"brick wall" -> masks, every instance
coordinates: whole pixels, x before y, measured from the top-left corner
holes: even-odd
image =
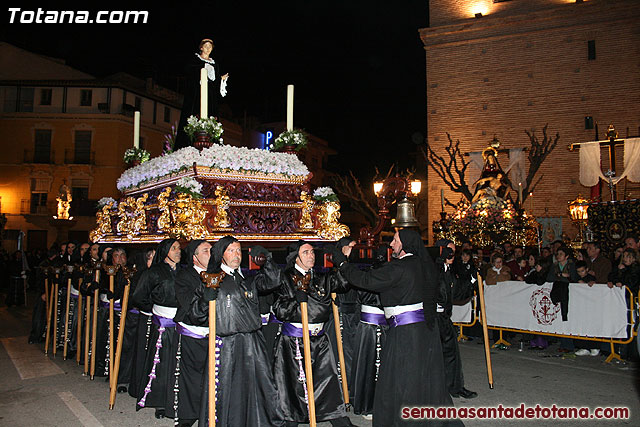
[[[504,7],[503,13],[460,21],[463,9],[473,2],[432,0],[430,4],[432,27],[420,31],[426,52],[428,142],[441,153],[447,144],[446,132],[462,142],[463,151],[481,151],[496,134],[502,143],[502,148],[526,147],[530,143],[524,129],[534,128],[541,139],[543,125],[548,124],[550,137],[560,132],[560,143],[538,173],[544,176],[532,199],[524,206],[538,216],[564,216],[563,228],[572,238],[576,231],[566,216],[567,203],[579,194],[589,196],[589,189],[579,184],[579,153],[566,150],[569,143],[594,140],[594,130],[585,130],[585,116],[591,116],[598,122],[601,139],[609,123],[615,124],[621,137],[638,135],[640,127],[640,41],[639,10],[637,1],[597,1],[558,5],[558,1],[512,1],[494,5]],[[450,191],[431,170],[427,189],[429,208],[428,223],[439,218],[440,189],[445,187],[445,196],[455,203],[461,198]],[[640,184],[626,183],[626,198],[640,198]],[[588,60],[588,40],[595,40],[596,60]],[[607,152],[602,150],[602,162],[607,170],[609,164]],[[618,152],[618,171],[622,170],[622,148]],[[618,197],[624,196],[625,184],[619,184]],[[603,187],[603,200],[610,200],[609,190]],[[503,169],[509,162],[504,154],[500,159]],[[432,26],[449,24],[448,19],[459,23],[443,27]],[[531,11],[524,13],[524,4],[531,4]],[[440,4],[444,10],[435,12]],[[514,8],[507,14],[507,6]]]

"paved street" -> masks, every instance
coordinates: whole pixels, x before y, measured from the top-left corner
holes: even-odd
[[[74,361],[63,361],[60,354],[54,359],[43,354],[41,345],[28,345],[27,340],[31,319],[31,309],[1,306],[0,311],[0,381],[0,426],[172,426],[172,420],[155,420],[152,410],[134,411],[135,401],[126,394],[119,394],[115,410],[108,411],[108,386],[104,379],[88,380]],[[479,397],[469,401],[455,399],[456,406],[519,406],[522,402],[529,406],[546,405],[589,407],[604,406],[625,406],[631,409],[631,419],[610,421],[534,421],[536,426],[616,425],[640,425],[639,373],[635,365],[604,364],[603,356],[566,358],[556,357],[555,347],[552,351],[492,351],[495,389],[488,388],[483,346],[473,341],[461,344],[467,388],[479,392]],[[466,426],[521,425],[527,421],[491,421],[465,420]],[[371,426],[370,422],[352,414],[352,421],[359,426]]]

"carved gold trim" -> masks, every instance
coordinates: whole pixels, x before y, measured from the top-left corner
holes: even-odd
[[[309,229],[313,229],[313,221],[311,216],[315,203],[313,199],[306,191],[302,191],[300,197],[302,204],[302,210],[299,228],[304,230]]]
[[[319,209],[318,216],[320,227],[317,234],[324,239],[331,240],[338,240],[343,237],[348,236],[350,233],[348,226],[339,223],[338,220],[340,217],[340,204],[337,202],[328,201],[321,204]]]

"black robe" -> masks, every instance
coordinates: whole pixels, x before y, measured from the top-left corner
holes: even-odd
[[[279,409],[273,376],[268,362],[264,338],[261,329],[261,320],[258,302],[258,293],[267,292],[280,285],[280,271],[270,258],[257,275],[236,280],[232,275],[226,275],[221,284],[216,302],[216,333],[220,352],[219,359],[218,386],[216,390],[216,426],[247,426],[258,427],[283,425],[283,416]],[[200,325],[208,325],[208,302],[203,298],[204,284],[196,289],[190,312],[191,320],[198,320]],[[208,368],[204,376],[200,422],[200,426],[208,426]]]
[[[152,323],[144,367],[144,375],[147,377],[143,379],[144,388],[138,390],[136,410],[142,407],[151,407],[164,409],[171,412],[174,404],[173,398],[175,359],[174,347],[175,331],[175,326],[162,328],[155,323]],[[175,293],[175,278],[177,271],[173,269],[165,262],[157,262],[142,274],[133,294],[133,304],[141,310],[151,313],[154,305],[177,308]],[[150,377],[153,370],[156,352],[160,358],[155,367],[155,378]],[[150,391],[145,394],[150,381]]]
[[[37,343],[44,342],[46,331],[46,313],[47,309],[45,301],[41,298],[45,293],[45,278],[47,278],[49,285],[47,290],[49,290],[49,295],[51,294],[50,289],[51,280],[46,271],[46,269],[52,265],[52,260],[46,259],[41,262],[36,270],[36,293],[37,297],[34,306],[32,318],[32,326],[29,338],[29,343]]]
[[[410,406],[425,407],[453,406],[451,398],[446,389],[442,349],[438,330],[435,320],[435,309],[434,296],[437,283],[437,273],[431,261],[430,267],[417,256],[410,255],[400,259],[395,259],[378,268],[365,272],[348,263],[342,265],[340,269],[351,284],[375,292],[379,292],[382,305],[386,307],[424,303],[424,314],[426,321],[389,328],[386,341],[382,350],[381,363],[374,401],[373,416],[373,426],[388,427],[407,425],[462,425],[457,420],[438,422],[431,420],[405,420],[401,418],[401,408]],[[425,278],[432,278],[425,283]]]
[[[200,70],[205,66],[205,62],[193,55],[192,55],[185,65],[184,98],[178,129],[177,138],[174,148],[175,150],[192,145],[188,135],[184,132],[184,128],[187,124],[187,119],[192,116],[200,117]],[[220,96],[221,75],[217,62],[213,65],[215,72],[215,81],[208,80],[207,93],[208,91],[208,116],[218,117],[218,107]]]
[[[343,349],[343,354],[345,362],[345,367],[340,366],[335,328],[334,315],[330,316],[329,320],[325,325],[325,330],[331,341],[334,357],[337,362],[340,380],[345,373],[347,379],[351,378],[351,374],[353,363],[354,344],[356,329],[360,320],[360,315],[359,306],[357,300],[357,289],[352,289],[343,294],[336,294],[335,303],[338,307]],[[351,387],[349,387],[350,399],[353,397]]]
[[[372,414],[375,392],[379,372],[381,350],[384,346],[389,325],[376,325],[359,321],[355,329],[354,349],[352,369],[349,378],[349,387],[354,414]],[[381,308],[379,294],[358,290],[357,295],[359,306],[366,305]]]
[[[183,335],[179,335],[174,343],[180,347],[180,360],[178,380],[178,387],[174,391],[174,397],[177,402],[177,413],[173,416],[183,420],[198,420],[200,413],[202,382],[205,374],[208,357],[208,337],[200,339]],[[199,326],[209,326],[201,323],[202,319],[198,314],[199,302],[195,294],[196,289],[201,286],[202,282],[198,273],[194,267],[188,267],[179,271],[176,276],[175,292],[178,305],[178,309],[174,319],[176,323],[181,322],[188,325]]]
[[[453,301],[453,290],[458,284],[459,278],[454,270],[453,265],[449,265],[445,270],[444,263],[437,263],[440,270],[439,281],[439,290],[438,297],[439,311],[437,316],[438,326],[440,333],[440,338],[443,351],[443,355],[447,388],[450,394],[456,394],[462,391],[464,387],[464,381],[461,361],[457,338],[458,336],[457,331],[451,320]]]
[[[306,383],[299,381],[301,366],[304,370],[304,354],[302,338],[290,337],[281,332],[276,339],[274,355],[274,375],[278,392],[278,403],[287,421],[302,423],[308,421],[308,407],[305,399]],[[325,333],[315,336],[310,336],[310,345],[314,388],[316,419],[322,421],[345,417],[346,415],[341,386],[338,378],[337,367],[329,337]],[[314,273],[313,279],[309,285],[308,300],[308,323],[326,323],[332,315],[331,292],[343,293],[348,290],[348,283],[337,270],[327,273]],[[279,321],[301,323],[300,305],[295,298],[296,287],[291,274],[301,274],[293,266],[284,271],[273,309]],[[301,360],[296,359],[297,354],[302,356]]]

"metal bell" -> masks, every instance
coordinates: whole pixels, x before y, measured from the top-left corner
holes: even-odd
[[[408,199],[406,195],[405,195],[402,200],[398,202],[397,207],[397,216],[394,225],[396,227],[402,228],[415,227],[419,227],[419,224],[415,216],[415,206],[413,202]]]

